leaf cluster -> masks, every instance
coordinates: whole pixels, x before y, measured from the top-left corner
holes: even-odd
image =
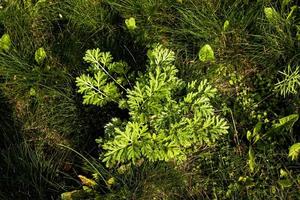
[[[111,54],[108,52],[101,52],[100,49],[95,49],[93,50],[87,50],[84,59],[89,65],[88,71],[93,75],[91,76],[88,74],[82,74],[81,76],[76,78],[76,83],[79,88],[78,92],[83,94],[83,103],[88,104],[102,106],[110,102],[116,102],[120,99],[121,93],[119,88],[126,90],[122,85],[126,80],[126,76],[125,74],[128,70],[127,64],[124,62],[112,62],[113,59]]]
[[[160,45],[155,45],[154,48],[148,51],[149,66],[147,72],[137,78],[133,88],[126,89],[126,98],[121,99],[117,89],[117,85],[124,89],[117,81],[108,71],[112,72],[111,61],[112,59],[109,53],[100,53],[99,49],[93,50],[88,50],[84,60],[92,64],[88,71],[94,71],[94,78],[84,75],[76,79],[79,93],[83,93],[84,103],[98,105],[104,105],[109,101],[121,102],[124,107],[128,109],[130,117],[128,121],[122,123],[120,120],[114,120],[106,126],[107,137],[104,142],[100,142],[104,151],[103,160],[108,166],[112,166],[118,163],[125,163],[129,162],[136,163],[142,159],[147,159],[151,161],[168,161],[173,160],[182,161],[186,159],[189,152],[192,152],[197,145],[212,145],[223,135],[227,133],[228,126],[225,120],[216,114],[211,102],[216,96],[217,90],[210,85],[206,79],[200,82],[194,81],[187,84],[176,76],[177,70],[173,63],[175,59],[174,53]],[[109,79],[114,82],[108,82]]]

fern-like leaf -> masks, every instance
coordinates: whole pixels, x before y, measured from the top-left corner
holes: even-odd
[[[293,160],[297,160],[299,156],[300,152],[300,143],[296,143],[294,144],[289,148],[289,152],[288,156]]]

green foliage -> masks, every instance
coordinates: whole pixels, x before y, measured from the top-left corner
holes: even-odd
[[[291,1],[292,0],[283,0],[282,5],[282,7],[284,7],[288,5]]]
[[[251,173],[253,173],[256,167],[255,158],[254,152],[252,148],[253,147],[250,147],[248,153],[248,162],[249,168]]]
[[[264,10],[265,14],[266,22],[261,24],[262,30],[261,37],[264,43],[268,50],[264,53],[262,50],[261,53],[265,58],[268,57],[267,62],[271,60],[270,64],[274,66],[283,65],[283,66],[288,63],[296,61],[295,64],[296,65],[300,64],[294,58],[299,47],[299,43],[298,43],[296,34],[294,34],[294,30],[296,29],[298,17],[297,12],[295,12],[296,7],[291,5],[292,6],[286,6],[288,2],[282,2],[281,6],[281,10],[275,7],[265,7]],[[269,55],[272,56],[272,57],[267,56]]]
[[[279,180],[278,183],[283,189],[286,188],[288,188],[292,186],[292,182],[290,180],[286,179],[282,180]]]
[[[107,200],[122,199],[130,199],[134,198],[141,199],[152,199],[156,197],[162,197],[166,199],[173,199],[179,196],[182,192],[186,183],[185,175],[183,174],[170,163],[158,163],[155,165],[146,161],[144,163],[134,167],[132,164],[122,165],[116,170],[110,171],[105,168],[99,159],[85,156],[73,149],[67,147],[68,149],[73,151],[84,160],[83,167],[84,171],[92,175],[89,176],[77,175],[82,185],[80,189],[62,193],[60,198],[78,200],[85,199],[103,199]]]
[[[297,160],[299,156],[300,152],[300,143],[296,143],[294,144],[289,148],[289,152],[288,156],[293,160]]]
[[[92,50],[87,50],[84,59],[90,65],[88,69],[93,75],[93,78],[88,75],[84,74],[76,78],[76,83],[79,88],[78,92],[83,94],[83,103],[95,105],[102,106],[110,102],[118,102],[120,98],[121,93],[119,90],[118,86],[122,89],[126,90],[122,85],[126,80],[126,73],[128,69],[126,63],[122,62],[112,62],[113,58],[109,52],[100,52],[100,49],[96,49]],[[109,79],[111,80],[109,83]]]
[[[9,50],[11,46],[11,42],[12,44],[9,34],[4,34],[0,39],[0,50],[8,52],[6,51],[10,51]]]
[[[5,199],[28,199],[32,198],[37,199],[42,199],[53,198],[65,189],[66,180],[71,179],[71,177],[65,174],[61,170],[64,162],[68,156],[66,152],[54,147],[49,147],[45,141],[40,142],[39,146],[33,147],[32,143],[27,142],[21,132],[17,132],[17,124],[11,124],[13,131],[8,136],[2,129],[0,132],[1,137],[6,136],[6,144],[1,145],[0,157],[2,161],[0,165],[0,174],[1,172],[0,183],[1,189],[0,196],[4,195]],[[51,153],[44,151],[46,146]],[[15,144],[12,148],[11,144]]]
[[[280,94],[284,96],[284,97],[289,94],[297,94],[298,89],[300,85],[300,81],[299,66],[298,66],[293,70],[289,64],[286,70],[282,72],[280,71],[279,73],[283,75],[283,80],[279,81],[275,86],[275,90],[277,90]]]
[[[283,129],[284,128],[288,129],[286,130],[291,130],[291,129],[298,120],[299,119],[299,115],[297,114],[291,114],[291,115],[283,117],[278,120],[278,122],[274,122],[271,129],[270,128],[269,132],[275,131],[279,131]]]
[[[125,23],[128,30],[132,31],[136,29],[137,28],[135,20],[135,18],[131,17],[130,18],[125,20]]]
[[[76,30],[81,29],[86,30],[83,32],[88,32],[103,31],[107,31],[106,34],[111,34],[112,29],[111,22],[114,12],[106,8],[102,1],[94,0],[79,0],[75,1],[71,0],[67,0],[60,3],[62,9],[59,9],[61,15],[63,19],[68,19],[71,24],[69,25],[76,27],[75,31]]]
[[[0,112],[0,156],[2,160],[0,167],[0,199],[56,199],[64,191],[64,198],[92,199],[300,199],[299,192],[300,175],[297,167],[298,143],[292,146],[299,138],[296,132],[299,128],[299,75],[300,19],[298,1],[284,0],[279,1],[261,0],[257,1],[239,0],[214,1],[184,0],[50,0],[8,0],[0,2]],[[88,152],[82,163],[73,155],[69,157],[61,147],[57,148],[56,143],[62,143],[73,148],[80,154]],[[82,65],[82,52],[96,46],[101,48],[86,51]],[[100,150],[100,159],[94,141],[96,137]],[[169,49],[158,46],[150,47],[156,41]],[[68,175],[80,174],[78,181]],[[109,167],[102,165],[103,159]],[[288,146],[291,152],[287,157]]]
[[[230,23],[228,20],[226,20],[223,25],[223,31],[227,31],[229,27]]]
[[[204,45],[200,50],[199,53],[199,57],[200,61],[204,62],[213,61],[215,60],[214,52],[210,45],[208,44]]]
[[[210,145],[215,143],[218,138],[227,133],[227,125],[225,120],[216,115],[210,102],[216,95],[216,90],[209,85],[206,80],[201,81],[198,85],[196,81],[186,84],[180,79],[176,77],[177,70],[173,64],[175,58],[173,52],[164,48],[160,44],[148,52],[149,62],[148,72],[138,78],[133,89],[127,90],[127,101],[130,117],[130,121],[117,125],[113,123],[107,125],[107,134],[112,137],[103,142],[102,148],[106,151],[103,160],[109,166],[113,166],[119,162],[123,163],[130,162],[134,163],[143,158],[153,161],[163,160],[164,161],[176,160],[180,161],[185,160],[188,152],[193,149],[195,145]],[[95,77],[94,81],[89,77],[84,75],[77,79],[77,83],[80,93],[84,93],[84,103],[103,105],[107,98],[117,102],[118,95],[115,99],[110,96],[117,93],[116,89],[109,93],[103,93],[103,87],[113,87],[110,83],[104,84],[108,81],[104,74],[108,72],[102,67],[102,71],[97,72],[104,76]],[[103,56],[96,57],[100,51],[89,51],[84,59],[92,63],[98,63]],[[95,87],[100,91],[96,91],[102,95],[95,98],[103,101],[96,101],[93,95],[97,92],[92,93],[92,86]],[[176,96],[176,94],[186,88],[186,94],[182,96]],[[95,80],[102,84],[96,85]]]
[[[118,98],[118,91],[116,87],[113,83],[106,85],[107,77],[103,72],[100,71],[96,74],[95,74],[94,78],[90,77],[87,75],[82,75],[81,77],[77,78],[77,85],[80,89],[79,88],[78,92],[84,94],[83,98],[84,98],[83,104],[104,105],[110,101],[115,101],[114,99]]]
[[[37,49],[35,53],[35,60],[38,64],[42,64],[44,60],[45,60],[47,56],[46,52],[42,46],[41,48]]]
[[[279,13],[277,13],[277,11],[273,8],[269,7],[265,7],[267,8],[264,8],[264,12],[266,17],[268,21],[274,25],[277,25],[279,22],[278,21],[280,17]]]
[[[260,134],[262,127],[262,123],[260,122],[258,122],[255,127],[254,126],[253,132],[247,131],[247,139],[250,143],[250,144],[248,152],[248,165],[251,173],[255,172],[255,170],[257,167],[257,165],[255,161],[255,154],[252,146],[260,140]]]
[[[259,141],[260,137],[261,127],[262,129],[262,123],[260,122],[258,122],[254,128],[253,132],[247,131],[247,140],[252,144],[254,144]]]

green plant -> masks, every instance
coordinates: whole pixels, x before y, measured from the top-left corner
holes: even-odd
[[[203,46],[200,50],[198,55],[200,60],[203,62],[214,61],[215,59],[214,52],[210,45],[207,44]]]
[[[78,92],[85,95],[83,97],[84,99],[83,104],[91,104],[95,105],[102,106],[106,104],[111,101],[116,102],[120,101],[120,94],[118,86],[122,89],[127,90],[120,84],[124,84],[127,70],[128,72],[127,64],[123,62],[112,62],[113,58],[109,52],[100,52],[100,49],[96,49],[92,50],[88,50],[85,55],[84,60],[91,65],[87,70],[93,73],[93,77],[84,74],[76,78],[76,83],[79,88]],[[111,82],[108,82],[110,78]]]
[[[135,20],[135,18],[131,17],[130,18],[125,20],[126,28],[127,26],[128,30],[132,31],[136,29],[137,28]]]
[[[264,12],[266,17],[269,22],[275,25],[278,24],[278,21],[280,17],[279,13],[277,13],[277,11],[275,9],[270,7],[266,7],[265,9],[264,7]]]
[[[297,53],[297,49],[299,48],[299,42],[297,41],[297,37],[294,30],[297,29],[298,20],[298,16],[295,11],[297,8],[297,6],[288,5],[286,2],[282,2],[281,6],[281,10],[278,9],[279,6],[264,7],[264,15],[266,20],[259,23],[261,25],[262,31],[261,36],[257,36],[262,39],[262,43],[267,47],[264,51],[260,50],[262,56],[266,58],[273,58],[273,60],[267,60],[271,65],[276,66],[279,62],[284,64],[288,63],[293,62],[297,65],[299,64],[299,60],[294,57]]]
[[[248,153],[248,157],[245,162],[245,164],[239,164],[244,167],[246,163],[248,168],[243,168],[240,172],[236,168],[233,173],[237,178],[228,185],[228,189],[226,193],[227,198],[243,198],[258,199],[262,197],[276,197],[285,199],[288,198],[294,198],[298,197],[298,189],[291,187],[296,185],[296,178],[292,174],[298,171],[288,167],[292,164],[286,158],[286,151],[279,147],[286,146],[289,137],[292,137],[292,128],[299,118],[298,114],[293,114],[273,121],[264,123],[259,122],[255,125],[252,131],[247,131],[246,137],[249,144]],[[291,151],[293,155],[297,155],[297,148],[293,148]],[[243,160],[244,155],[242,153],[240,157]],[[237,160],[236,160],[233,162],[242,162]],[[286,138],[280,140],[277,138]],[[234,157],[232,154],[230,157]]]
[[[103,1],[93,0],[79,0],[75,1],[67,0],[60,3],[60,8],[59,10],[62,17],[68,19],[71,23],[70,25],[80,29],[86,29],[85,32],[90,32],[105,31],[103,30],[109,31],[105,34],[111,33],[112,29],[111,22],[113,18],[114,12],[109,10],[105,7],[105,3]]]
[[[253,132],[247,131],[247,139],[250,143],[249,149],[248,152],[248,162],[249,168],[251,173],[253,173],[256,167],[255,156],[253,148],[253,145],[259,141],[260,139],[260,135],[262,124],[263,123],[259,123],[261,122],[257,123],[253,130]]]
[[[204,80],[197,84],[197,80],[187,84],[176,76],[177,70],[173,64],[175,58],[173,52],[159,45],[148,51],[149,65],[146,74],[138,77],[134,87],[131,89],[126,89],[107,71],[114,68],[114,63],[107,62],[112,60],[108,53],[103,53],[98,50],[88,50],[84,59],[92,64],[92,67],[96,67],[94,74],[94,80],[87,75],[83,75],[77,79],[78,93],[84,93],[84,103],[100,105],[104,105],[109,100],[119,103],[120,107],[128,109],[130,117],[128,122],[122,122],[117,119],[106,125],[106,133],[107,137],[103,141],[99,140],[102,147],[105,151],[103,155],[103,160],[108,166],[112,166],[118,163],[124,163],[129,162],[136,163],[141,159],[145,158],[151,161],[164,160],[162,161],[176,160],[181,161],[186,159],[187,153],[192,151],[197,147],[194,145],[213,145],[218,138],[227,133],[228,126],[224,120],[214,113],[214,108],[210,102],[216,95],[216,90]],[[117,91],[117,85],[127,92],[121,99],[122,93]],[[107,82],[108,77],[114,82]]]
[[[6,51],[6,52],[10,49],[11,45],[11,40],[9,35],[8,34],[4,34],[0,39],[0,50]]]
[[[48,12],[50,8],[46,5],[53,5],[53,4],[44,0],[35,1],[31,0],[22,1],[16,0],[12,0],[4,3],[1,9],[0,18],[0,22],[4,29],[6,33],[10,35],[12,42],[13,40],[14,47],[19,50],[21,55],[24,56],[32,55],[32,52],[36,50],[38,46],[43,46],[46,42],[49,42],[50,33],[51,33],[52,24],[51,20],[55,19],[55,12]]]
[[[44,60],[45,60],[47,56],[46,52],[42,46],[41,48],[37,49],[35,53],[35,60],[38,64],[42,64]]]
[[[289,152],[288,156],[293,160],[297,160],[299,156],[300,152],[300,143],[296,143],[294,144],[289,148]]]
[[[283,80],[279,81],[275,86],[275,90],[277,90],[280,94],[284,96],[284,97],[289,94],[297,94],[298,89],[300,86],[300,81],[299,66],[296,66],[294,70],[292,69],[290,65],[289,64],[286,70],[282,72],[280,71],[279,73],[283,75]]]
[[[42,0],[2,0],[0,5],[0,156],[2,160],[0,167],[0,199],[58,199],[58,194],[69,190],[62,197],[68,199],[163,199],[167,200],[186,199],[300,199],[299,192],[300,177],[299,170],[298,118],[299,104],[299,71],[300,19],[298,1],[286,0],[277,1],[265,0],[254,1],[242,0],[211,1],[205,0]],[[62,143],[81,157],[70,156],[56,143]],[[156,44],[153,50],[150,44],[158,41],[168,50]],[[148,61],[145,53],[149,47]],[[84,51],[99,46],[101,50],[97,49]],[[81,68],[83,62],[88,66]],[[229,120],[233,125],[228,127]]]

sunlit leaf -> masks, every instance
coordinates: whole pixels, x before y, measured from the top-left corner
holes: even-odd
[[[45,60],[47,56],[46,52],[42,46],[41,48],[37,49],[35,53],[35,60],[38,64],[42,64],[44,60]]]
[[[214,52],[210,45],[208,44],[204,45],[200,50],[198,55],[200,60],[200,61],[204,62],[213,61],[215,60]]]
[[[223,31],[227,31],[229,27],[230,22],[227,20],[226,20],[223,25]]]
[[[289,148],[289,152],[288,156],[293,160],[297,160],[299,156],[300,150],[300,143],[296,143],[294,144]]]
[[[9,34],[3,34],[1,38],[0,39],[0,51],[3,50],[7,52],[10,48],[11,46],[11,42],[12,44]]]
[[[279,14],[274,8],[270,7],[266,7],[265,9],[264,7],[264,12],[266,17],[269,22],[273,24],[277,24],[280,16]]]
[[[134,17],[130,17],[130,18],[125,20],[126,28],[127,26],[128,30],[132,31],[136,29],[137,28],[135,18]]]

